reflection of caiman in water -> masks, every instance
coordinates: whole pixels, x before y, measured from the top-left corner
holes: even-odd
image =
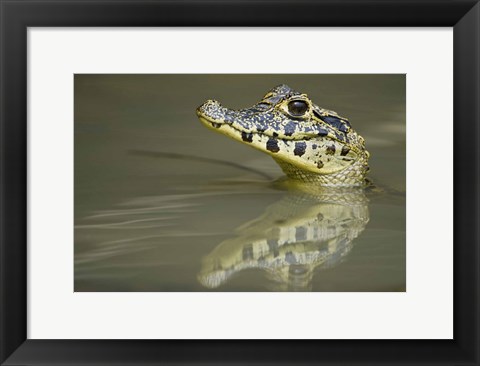
[[[204,260],[199,280],[206,287],[215,288],[226,282],[233,275],[250,268],[264,269],[275,282],[277,290],[308,290],[315,269],[330,267],[339,263],[352,247],[352,242],[364,228],[369,219],[367,199],[363,190],[368,184],[365,178],[368,168],[369,155],[365,148],[364,139],[353,130],[348,120],[335,112],[318,107],[307,96],[283,85],[274,88],[252,107],[240,110],[231,110],[220,105],[217,101],[209,100],[197,109],[198,118],[207,127],[253,147],[272,156],[288,177],[282,184],[288,186],[288,192],[283,199],[267,208],[261,217],[238,228],[238,236],[220,243]]]
[[[269,206],[261,217],[238,228],[238,236],[224,241],[203,259],[201,272],[198,277],[200,282],[208,288],[215,288],[223,284],[236,274],[247,269],[264,269],[274,285],[270,290],[283,291],[310,290],[311,282],[315,270],[328,268],[337,265],[350,252],[354,240],[363,230],[369,219],[367,199],[362,189],[356,188],[327,188],[315,195],[302,192],[288,192],[280,201]]]

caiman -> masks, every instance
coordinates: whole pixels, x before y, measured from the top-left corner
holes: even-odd
[[[365,176],[369,169],[368,164],[369,154],[365,148],[365,141],[351,126],[347,118],[341,116],[333,111],[322,108],[312,102],[307,95],[296,91],[285,85],[279,85],[271,90],[256,104],[250,108],[235,110],[225,108],[217,100],[208,100],[197,109],[197,114],[201,122],[207,127],[253,147],[272,156],[288,177],[298,181],[332,187],[361,186],[366,184]]]
[[[197,109],[197,115],[202,123],[209,128],[268,154],[277,162],[288,178],[279,180],[288,192],[280,201],[266,208],[263,216],[238,228],[236,237],[223,241],[205,258],[198,279],[206,287],[215,288],[223,284],[234,275],[246,269],[264,269],[276,285],[271,289],[279,291],[310,290],[313,274],[316,269],[336,266],[351,250],[353,240],[362,232],[369,220],[368,200],[363,189],[372,185],[367,179],[369,153],[365,147],[365,141],[352,127],[348,119],[333,111],[319,107],[306,94],[298,92],[283,84],[269,91],[260,101],[250,108],[236,110],[228,109],[215,100],[208,100]]]

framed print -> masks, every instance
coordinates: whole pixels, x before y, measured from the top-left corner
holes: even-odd
[[[2,365],[33,364],[278,364],[478,364],[478,191],[479,5],[476,1],[286,2],[51,1],[6,1],[2,1],[1,164],[1,361]]]

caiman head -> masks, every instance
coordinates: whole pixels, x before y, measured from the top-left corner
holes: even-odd
[[[218,101],[208,100],[196,110],[200,120],[205,126],[271,155],[288,177],[304,182],[317,183],[326,186],[362,186],[365,182],[365,176],[368,170],[368,162],[369,154],[366,150],[364,139],[354,131],[347,119],[330,110],[323,109],[312,102],[307,95],[296,91],[285,85],[280,85],[270,90],[254,107],[238,110],[234,110],[223,107]]]

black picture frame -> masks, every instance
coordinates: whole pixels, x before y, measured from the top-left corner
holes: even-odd
[[[300,364],[463,365],[479,365],[479,236],[477,226],[479,222],[479,146],[480,4],[471,0],[392,1],[361,0],[313,1],[309,0],[245,1],[186,0],[177,2],[165,0],[109,0],[105,1],[0,0],[1,43],[0,154],[0,234],[1,262],[0,266],[1,322],[0,365],[32,365],[69,364],[84,365],[117,364],[181,365],[186,364],[249,364],[253,365]],[[31,340],[27,339],[27,63],[27,27],[73,27],[188,26],[336,26],[454,27],[454,340]]]

